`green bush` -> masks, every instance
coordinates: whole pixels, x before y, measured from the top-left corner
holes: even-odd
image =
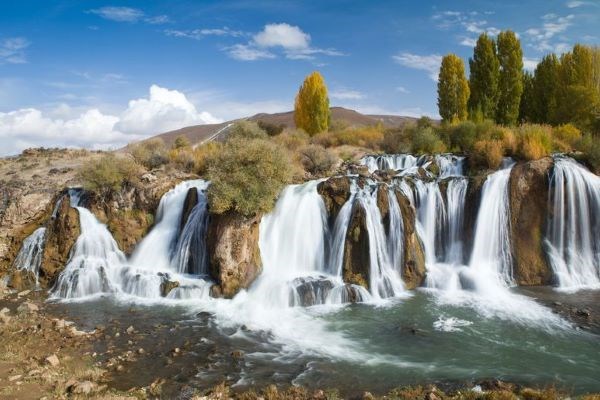
[[[175,140],[173,144],[172,149],[179,149],[186,148],[190,146],[190,142],[188,138],[183,135],[179,135]]]
[[[235,139],[267,139],[268,137],[267,133],[255,122],[251,121],[242,120],[237,122],[229,129],[227,137],[228,140]]]
[[[592,134],[585,134],[576,144],[576,149],[584,153],[578,158],[586,164],[587,164],[590,169],[597,174],[600,174],[600,139],[591,135]]]
[[[522,124],[517,130],[517,157],[524,160],[536,160],[542,158],[551,154],[552,148],[552,130],[550,126],[533,124]]]
[[[273,208],[277,197],[286,184],[290,183],[293,173],[293,163],[286,149],[270,141],[258,139],[231,139],[226,142],[222,149],[208,160],[208,178],[211,182],[208,191],[208,196],[210,211],[217,214],[233,211],[248,216],[268,212]]]
[[[569,123],[555,127],[552,132],[554,140],[554,147],[556,151],[563,152],[571,152],[576,146],[582,135],[580,130],[572,124]]]
[[[169,162],[167,149],[163,140],[159,138],[154,138],[127,146],[127,150],[138,164],[142,165],[150,170],[157,168]]]
[[[337,161],[337,157],[330,151],[319,145],[312,144],[298,149],[297,153],[304,170],[315,176],[321,176],[330,172]]]
[[[416,127],[413,129],[412,140],[412,151],[417,154],[431,154],[442,153],[446,151],[446,146],[432,127],[420,128]]]
[[[395,128],[391,129],[388,129],[383,132],[383,139],[381,143],[381,147],[383,151],[389,154],[409,153],[411,150],[411,145],[412,139],[407,129],[403,128]]]
[[[137,175],[141,172],[139,167],[131,158],[124,156],[118,157],[112,154],[105,154],[98,158],[90,160],[82,166],[78,172],[78,176],[82,183],[84,189],[95,192],[101,195],[106,195],[112,192],[120,190],[123,185],[128,183],[133,185],[137,180]]]
[[[472,150],[475,143],[478,139],[478,133],[477,126],[474,122],[470,121],[465,121],[451,127],[449,135],[450,139],[451,148],[456,149],[459,151],[468,153]]]
[[[270,136],[276,136],[282,133],[286,126],[285,124],[275,124],[267,122],[267,121],[266,121],[261,120],[257,121],[258,126],[263,130]]]
[[[200,175],[205,175],[208,171],[210,160],[215,157],[221,150],[223,146],[220,142],[211,141],[203,144],[195,148],[192,153],[194,162],[194,172]]]
[[[294,130],[289,130],[275,137],[274,140],[277,143],[281,145],[289,150],[294,151],[299,148],[308,144],[310,140],[310,136],[303,131],[299,129]]]

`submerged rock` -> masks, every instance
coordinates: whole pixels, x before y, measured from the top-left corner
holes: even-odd
[[[519,163],[512,168],[509,184],[509,196],[511,215],[511,245],[512,245],[514,277],[518,285],[546,285],[552,283],[552,270],[547,261],[544,250],[544,233],[548,210],[548,196],[549,174],[553,165],[553,160],[549,157],[538,160],[524,163]]]
[[[259,232],[260,216],[249,218],[233,212],[211,215],[207,236],[207,246],[210,256],[209,273],[216,283],[211,290],[212,296],[231,298],[240,290],[249,287],[262,270],[259,246]]]

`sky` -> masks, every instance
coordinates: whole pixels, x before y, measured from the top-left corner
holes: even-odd
[[[500,30],[513,29],[522,41],[526,68],[532,70],[546,52],[565,52],[575,43],[600,44],[600,0],[514,0],[328,1],[244,0],[222,1],[62,1],[4,0],[0,2],[0,155],[14,154],[33,146],[57,147],[116,148],[127,143],[184,126],[219,122],[265,112],[291,111],[295,95],[305,75],[317,69],[327,80],[331,105],[351,108],[364,113],[437,117],[436,95],[437,73],[442,55],[453,52],[467,61],[479,33],[497,34]]]

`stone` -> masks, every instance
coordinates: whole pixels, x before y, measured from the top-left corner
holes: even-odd
[[[69,387],[69,392],[73,394],[82,394],[86,395],[98,392],[99,391],[99,387],[96,383],[89,381],[81,381],[83,382],[78,382]]]
[[[34,313],[39,311],[39,307],[36,304],[28,302],[23,302],[16,310],[20,313]]]
[[[58,357],[54,354],[45,358],[46,363],[54,367],[58,366],[60,363]]]
[[[21,379],[22,377],[22,375],[13,375],[15,376],[10,376],[8,379],[9,382],[13,382]]]
[[[167,297],[170,292],[174,289],[180,286],[180,284],[178,281],[174,281],[167,279],[169,278],[164,278],[160,286],[161,296],[166,297]]]
[[[30,292],[31,294],[31,290],[24,290],[22,291],[18,293],[17,292],[17,297],[22,297],[27,296]]]
[[[126,330],[126,333],[130,335],[134,333],[135,332],[135,328],[134,330],[133,326],[129,326]]]

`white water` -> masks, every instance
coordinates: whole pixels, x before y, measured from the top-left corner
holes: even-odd
[[[548,219],[546,241],[550,263],[552,267],[560,289],[571,291],[586,288],[600,288],[600,178],[590,172],[571,158],[556,156],[554,170],[551,178],[549,196],[549,206],[550,214]]]
[[[31,272],[35,277],[37,285],[38,282],[39,272],[43,256],[46,234],[46,227],[42,227],[37,229],[29,236],[25,239],[13,263],[13,267],[18,270],[25,270]]]

